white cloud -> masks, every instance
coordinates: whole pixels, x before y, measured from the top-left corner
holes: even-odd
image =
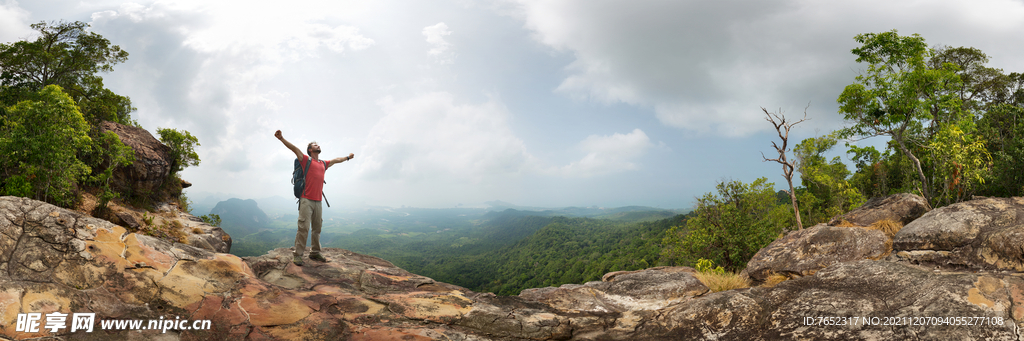
[[[758,118],[759,106],[800,109],[811,101],[812,126],[830,128],[840,123],[835,100],[844,85],[852,83],[858,67],[849,51],[856,45],[852,38],[858,33],[900,30],[901,34],[922,33],[930,44],[974,45],[993,55],[1022,61],[1020,44],[1005,44],[1024,32],[1024,3],[1006,0],[921,2],[880,0],[850,2],[795,0],[729,1],[510,0],[519,6],[518,16],[537,41],[554,49],[571,54],[574,60],[565,67],[566,74],[555,92],[574,98],[609,104],[622,103],[652,109],[663,124],[692,131],[742,137],[771,128]]]
[[[494,99],[481,104],[456,104],[452,95],[445,92],[434,92],[399,101],[386,97],[379,102],[385,115],[369,132],[362,154],[357,175],[363,179],[390,181],[394,180],[414,182],[439,180],[479,184],[485,180],[518,175],[536,165],[534,157],[527,153],[524,143],[514,135],[508,125],[508,110]]]
[[[448,50],[451,44],[444,39],[444,36],[450,35],[452,32],[448,30],[448,27],[443,21],[437,24],[423,28],[422,33],[426,38],[426,42],[432,46],[427,54],[436,59],[439,64],[451,64],[455,56],[450,52]]]
[[[121,69],[127,69],[109,76],[118,80],[112,84],[131,84],[129,94],[140,110],[136,115],[145,127],[170,127],[192,131],[201,140],[205,166],[231,172],[245,171],[256,161],[262,159],[261,152],[251,147],[268,136],[264,132],[289,127],[267,117],[283,107],[281,102],[291,95],[268,84],[292,65],[327,55],[369,49],[375,42],[359,33],[359,29],[348,25],[326,25],[323,12],[311,11],[302,16],[278,5],[225,7],[215,2],[157,2],[147,6],[131,3],[123,4],[117,9],[92,14],[94,28],[130,52],[132,57]],[[265,134],[253,134],[254,130]]]
[[[0,43],[11,42],[27,38],[35,32],[29,28],[29,12],[18,6],[18,1],[8,0],[0,4]]]
[[[616,133],[608,136],[591,135],[579,143],[579,148],[588,154],[581,159],[559,169],[563,175],[573,177],[579,176],[586,177],[615,173],[637,169],[638,165],[634,161],[644,155],[653,145],[648,136],[638,128],[627,134]]]

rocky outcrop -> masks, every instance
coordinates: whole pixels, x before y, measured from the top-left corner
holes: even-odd
[[[331,263],[308,262],[302,268],[291,263],[290,249],[276,249],[261,257],[241,258],[131,232],[111,223],[29,199],[0,196],[0,339],[42,338],[124,340],[152,339],[311,340],[610,340],[951,339],[1019,340],[1020,321],[1024,321],[1024,278],[1017,272],[936,270],[892,257],[882,260],[837,260],[812,273],[774,285],[710,293],[689,268],[667,267],[607,274],[601,282],[526,290],[519,297],[479,293],[407,272],[384,260],[339,249],[324,249]],[[789,240],[795,249],[811,244],[837,252],[864,252],[852,239],[875,239],[874,230],[861,235],[855,228],[819,227],[800,232]],[[40,329],[35,332],[16,331],[19,313],[96,313],[94,332]],[[967,245],[1014,228],[1021,199],[967,202],[970,209],[995,214],[992,219],[956,218],[985,224]],[[210,330],[172,329],[102,330],[101,321],[116,320],[211,320]],[[808,249],[789,257],[796,263],[822,256]],[[922,241],[939,234],[918,233]],[[999,253],[996,243],[987,243],[992,253]]]
[[[116,133],[122,142],[134,150],[135,161],[129,166],[116,168],[113,178],[115,188],[120,190],[131,189],[136,193],[143,192],[152,192],[161,187],[168,177],[173,166],[169,147],[160,142],[144,129],[107,121],[101,124],[100,129],[105,132],[110,131]]]
[[[791,232],[760,250],[752,257],[743,273],[757,283],[765,282],[770,274],[780,274],[791,278],[811,275],[823,268],[840,263],[868,258],[873,259],[881,258],[889,252],[888,239],[883,232],[859,227],[836,227],[819,224],[807,229]]]
[[[664,309],[633,332],[631,340],[953,340],[1019,340],[1018,323],[1024,316],[1024,282],[1018,274],[937,272],[921,269],[916,266],[884,261],[861,260],[836,264],[819,271],[814,275],[783,282],[771,288],[754,288],[714,293]]]
[[[1024,271],[1024,198],[985,198],[954,204],[936,209],[907,225],[893,237],[893,246],[895,256],[900,260],[948,268],[989,269]]]
[[[570,312],[591,312],[595,313],[620,312],[635,310],[656,310],[671,304],[681,302],[708,292],[709,288],[702,283],[694,276],[695,270],[688,267],[657,267],[644,270],[610,273],[604,276],[602,281],[595,281],[584,284],[567,284],[557,288],[552,287],[523,290],[518,296],[527,300],[541,302],[561,311]]]
[[[859,226],[868,226],[878,221],[886,219],[901,223],[905,225],[923,215],[931,209],[927,202],[923,197],[917,195],[906,193],[902,193],[883,197],[872,198],[859,207],[829,222],[830,227],[838,225],[844,220]]]

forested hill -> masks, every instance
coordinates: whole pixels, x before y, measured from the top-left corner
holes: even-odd
[[[665,232],[673,226],[683,225],[688,216],[678,215],[671,218],[650,222],[623,222],[604,219],[530,216],[528,212],[508,210],[496,214],[471,238],[460,238],[457,243],[421,242],[409,243],[400,248],[377,249],[375,253],[412,272],[425,275],[440,281],[459,285],[481,292],[493,292],[500,295],[516,295],[523,289],[599,280],[603,274],[611,271],[644,269],[658,264]]]
[[[490,261],[491,281],[472,289],[504,295],[516,295],[524,289],[600,280],[603,274],[613,271],[646,269],[658,264],[662,248],[661,244],[666,231],[672,227],[685,224],[688,215],[678,215],[671,218],[652,222],[626,223],[602,219],[556,217],[548,224],[532,235],[508,247],[493,251],[486,259]]]

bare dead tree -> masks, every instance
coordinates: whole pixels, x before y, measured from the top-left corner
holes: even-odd
[[[806,120],[806,107],[804,111],[804,118],[795,122],[788,122],[780,109],[778,114],[769,112],[762,106],[762,110],[766,115],[766,121],[770,122],[776,129],[782,141],[782,146],[780,147],[772,140],[773,147],[778,151],[780,157],[773,159],[769,159],[762,153],[763,161],[774,161],[782,164],[784,173],[783,174],[789,185],[789,189],[788,193],[791,199],[798,229],[802,231],[802,224],[800,214],[792,180],[796,161],[791,161],[787,160],[786,153],[788,150],[788,141],[790,129],[794,126]]]

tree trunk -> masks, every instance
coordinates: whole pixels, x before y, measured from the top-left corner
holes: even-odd
[[[800,214],[791,177],[790,176],[787,180],[789,184],[789,193],[792,203],[795,217],[798,230],[802,230],[802,223]]]
[[[922,186],[922,196],[924,196],[926,203],[930,206],[932,197],[927,179],[923,172],[920,160],[915,156],[909,150],[905,145],[901,135],[894,134],[892,139],[896,140],[901,151],[914,162],[915,169],[919,176]]]

